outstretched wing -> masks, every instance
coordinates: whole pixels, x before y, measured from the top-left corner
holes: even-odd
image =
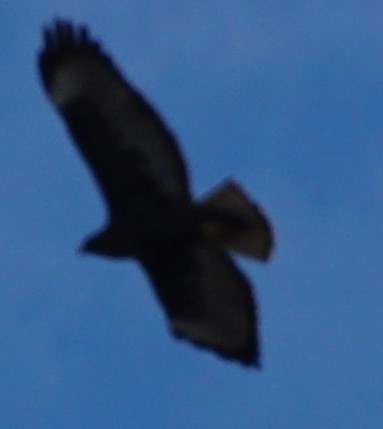
[[[249,283],[227,254],[216,247],[206,243],[199,243],[182,248],[153,249],[141,258],[141,262],[153,283],[155,291],[165,310],[171,328],[175,336],[186,339],[197,345],[211,350],[225,358],[236,360],[244,364],[259,366],[259,341],[257,331],[257,315],[256,308]]]
[[[173,137],[153,109],[131,85],[126,82],[108,57],[101,49],[98,43],[89,37],[87,29],[83,26],[74,27],[71,23],[57,20],[53,26],[45,29],[44,38],[44,46],[39,56],[39,65],[43,84],[50,98],[64,119],[69,130],[102,189],[112,215],[125,214],[132,204],[144,197],[146,201],[162,199],[190,199],[186,169]]]

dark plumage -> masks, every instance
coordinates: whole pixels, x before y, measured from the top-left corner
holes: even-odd
[[[155,292],[163,306],[172,332],[200,346],[211,349],[223,357],[235,359],[245,364],[259,365],[259,344],[257,330],[257,311],[248,281],[229,257],[226,250],[234,250],[260,260],[268,259],[272,246],[272,232],[269,223],[258,207],[248,199],[239,186],[232,182],[227,182],[199,202],[194,202],[191,196],[186,169],[174,138],[154,110],[132,86],[126,82],[109,58],[89,35],[86,27],[59,20],[44,30],[44,46],[39,55],[39,66],[43,85],[49,97],[64,120],[69,132],[100,187],[108,208],[109,220],[107,226],[84,243],[83,250],[110,257],[132,257],[137,259],[146,271],[153,284]]]

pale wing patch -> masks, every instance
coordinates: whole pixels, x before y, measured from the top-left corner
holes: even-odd
[[[52,82],[49,89],[51,98],[58,108],[62,108],[72,101],[79,97],[86,97],[102,105],[107,102],[110,95],[118,96],[122,92],[124,92],[123,85],[113,76],[108,68],[96,58],[82,54],[74,54],[71,58],[65,61],[58,69],[52,77]]]
[[[122,151],[126,148],[138,151],[145,160],[143,173],[154,178],[165,194],[176,196],[183,195],[185,190],[183,181],[176,180],[180,172],[178,162],[175,158],[173,148],[169,147],[170,134],[168,135],[160,121],[156,120],[142,108],[141,96],[134,89],[129,90],[107,66],[96,57],[74,55],[71,59],[66,61],[53,77],[50,92],[50,96],[59,109],[64,109],[68,104],[81,98],[88,100],[97,107],[107,121],[111,124],[117,137],[112,143]]]
[[[202,346],[209,347],[224,355],[231,356],[242,356],[242,361],[257,361],[256,332],[256,310],[254,306],[252,294],[247,280],[235,266],[229,257],[215,249],[203,245],[195,246],[192,258],[194,265],[196,283],[200,296],[199,308],[203,309],[199,317],[176,317],[171,320],[171,326],[175,335],[184,337]]]
[[[237,351],[242,349],[244,342],[248,339],[239,332],[230,332],[226,329],[223,329],[215,325],[214,326],[214,321],[204,320],[186,320],[173,320],[171,325],[174,335],[187,338],[192,341],[198,344],[221,351],[234,354]]]

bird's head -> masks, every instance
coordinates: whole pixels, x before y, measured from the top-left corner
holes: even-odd
[[[90,253],[95,254],[104,255],[106,254],[105,249],[106,251],[105,241],[102,235],[101,234],[97,234],[87,238],[83,241],[79,247],[78,252],[82,254],[86,254]]]
[[[89,253],[114,258],[125,258],[134,256],[132,245],[122,234],[112,228],[107,228],[85,239],[79,248],[79,253],[85,254]]]

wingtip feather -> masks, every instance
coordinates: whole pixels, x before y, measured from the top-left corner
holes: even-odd
[[[100,53],[100,47],[99,43],[90,37],[87,27],[83,24],[73,24],[70,20],[58,18],[55,18],[50,25],[45,25],[42,31],[43,45],[39,53],[39,66],[44,86],[48,88],[56,69],[68,59],[77,54],[89,54]]]

